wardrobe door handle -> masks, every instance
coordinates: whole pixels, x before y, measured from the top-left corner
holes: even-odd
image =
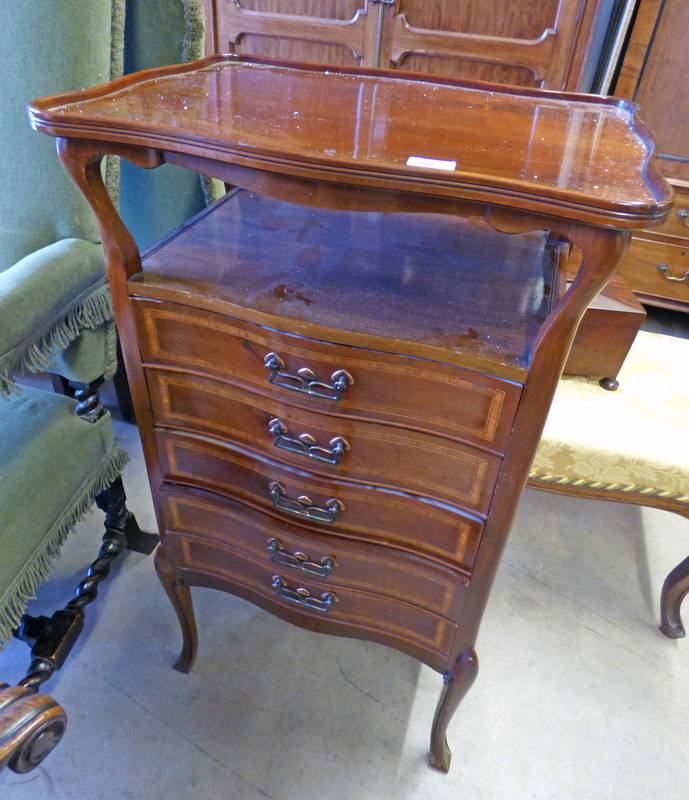
[[[327,578],[332,571],[335,565],[335,558],[332,556],[325,556],[318,562],[311,561],[306,554],[299,552],[291,553],[283,548],[282,542],[278,539],[274,537],[268,540],[267,545],[271,560],[282,565],[323,578]]]
[[[330,378],[330,383],[320,380],[312,370],[306,367],[300,368],[296,374],[285,371],[285,363],[278,354],[271,352],[264,357],[264,365],[270,372],[268,379],[271,384],[312,396],[335,401],[339,401],[344,390],[349,386],[353,385],[354,381],[350,373],[344,369],[340,369],[333,372]]]
[[[311,434],[303,433],[297,436],[290,435],[287,426],[278,418],[272,418],[268,425],[268,430],[273,436],[273,446],[319,461],[335,465],[339,464],[342,457],[350,448],[349,444],[342,436],[337,436],[331,439],[327,448],[319,445],[316,439]]]
[[[272,577],[271,581],[271,585],[274,590],[277,597],[299,605],[307,609],[325,613],[329,612],[337,601],[336,595],[331,592],[325,592],[319,597],[312,595],[307,589],[300,587],[295,588],[289,587],[282,577],[277,575]]]

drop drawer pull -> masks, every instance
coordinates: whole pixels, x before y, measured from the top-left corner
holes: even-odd
[[[270,559],[274,562],[295,569],[324,578],[327,578],[332,571],[335,565],[335,558],[331,556],[322,557],[319,563],[309,560],[308,556],[301,552],[291,553],[283,548],[282,542],[278,539],[274,537],[267,541],[267,548],[270,554]]]
[[[272,577],[271,581],[271,585],[275,592],[277,597],[294,603],[308,609],[326,613],[332,608],[337,601],[336,595],[331,592],[326,592],[322,594],[320,598],[312,595],[307,589],[300,587],[295,589],[288,586],[282,577],[277,575]]]
[[[270,370],[269,382],[275,385],[312,396],[335,401],[340,401],[342,392],[349,386],[353,385],[354,381],[350,373],[343,369],[336,370],[331,374],[330,384],[320,380],[312,370],[306,367],[300,368],[296,374],[285,372],[285,364],[281,357],[272,351],[264,357],[264,366]]]
[[[290,435],[287,426],[278,418],[272,418],[268,425],[268,430],[274,436],[273,443],[276,447],[323,462],[338,465],[342,457],[351,447],[342,436],[335,437],[329,441],[329,448],[321,446],[311,434],[303,433],[296,437]]]
[[[329,499],[325,502],[325,508],[314,505],[311,499],[304,495],[294,498],[287,496],[284,485],[276,481],[269,483],[270,496],[275,508],[290,514],[313,521],[331,524],[335,522],[337,515],[344,510],[344,504],[335,498]]]
[[[668,274],[670,268],[668,264],[664,263],[657,264],[657,269],[663,276],[666,280],[676,282],[683,282],[689,278],[689,269],[681,276],[675,276]]]

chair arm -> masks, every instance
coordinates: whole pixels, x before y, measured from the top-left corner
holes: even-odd
[[[83,330],[96,331],[112,321],[112,306],[106,282],[102,251],[99,245],[79,239],[64,239],[31,254],[0,273],[0,394],[8,394],[13,388],[12,375],[20,369],[37,372],[50,369],[52,361],[75,341]],[[99,375],[113,370],[113,363],[106,364],[108,356],[112,363],[114,330],[110,330],[110,351],[104,346],[89,349],[99,354],[102,364]]]
[[[48,695],[39,693],[20,685],[12,686],[0,683],[0,772],[6,767],[17,773],[27,773],[37,767],[57,745],[64,735],[67,718],[64,709]]]

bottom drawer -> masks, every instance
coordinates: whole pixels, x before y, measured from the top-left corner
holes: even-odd
[[[620,267],[619,274],[624,277],[629,285],[636,293],[687,304],[689,307],[689,248],[654,240],[633,237],[626,255]],[[661,272],[658,265],[666,265],[668,270]]]
[[[162,537],[165,550],[191,585],[205,585],[238,595],[298,625],[322,632],[373,640],[405,652],[441,671],[447,667],[449,655],[457,628],[456,624],[430,611],[397,599],[324,580],[301,573],[269,560],[264,553],[257,553],[234,545],[234,540],[216,541],[204,534],[166,529]]]
[[[282,521],[229,500],[198,490],[181,489],[163,486],[159,494],[166,529],[185,533],[241,551],[254,560],[297,580],[304,578],[331,586],[349,588],[386,596],[427,609],[437,614],[454,618],[458,612],[462,598],[461,590],[468,582],[467,576],[423,558],[378,545],[352,541],[338,536],[313,532],[291,522]]]
[[[167,531],[164,537],[164,548],[180,570],[191,572],[188,583],[212,586],[241,596],[300,625],[323,632],[374,640],[404,651],[437,669],[445,668],[457,625],[444,618],[425,610],[390,598],[339,586],[330,586],[306,576],[293,575],[276,564],[259,561],[244,551],[181,532]]]

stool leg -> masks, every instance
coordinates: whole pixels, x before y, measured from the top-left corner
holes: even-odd
[[[664,635],[672,639],[681,638],[686,635],[680,615],[680,610],[683,599],[689,592],[689,557],[674,568],[665,579],[661,594],[661,619],[660,628]]]
[[[474,648],[466,648],[458,657],[452,670],[443,675],[444,686],[437,706],[432,726],[431,739],[430,765],[444,772],[448,772],[451,759],[451,752],[446,741],[446,730],[457,708],[476,678],[478,671],[478,658]]]
[[[155,566],[158,577],[176,613],[181,629],[183,641],[182,650],[173,667],[181,672],[188,673],[191,669],[197,655],[198,637],[194,611],[189,587],[179,582],[175,568],[163,548],[159,545],[155,554]]]

